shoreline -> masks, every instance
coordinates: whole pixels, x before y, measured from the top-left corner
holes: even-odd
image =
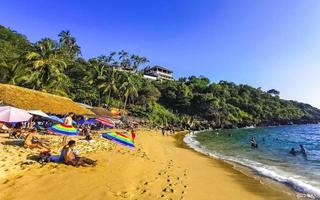
[[[290,184],[286,182],[282,182],[262,173],[258,170],[254,168],[244,164],[237,162],[237,161],[225,159],[218,156],[212,154],[202,149],[202,148],[198,142],[191,137],[194,136],[194,135],[209,131],[214,131],[214,129],[209,129],[207,130],[195,131],[185,134],[182,140],[187,148],[191,149],[191,150],[206,156],[212,159],[214,159],[219,160],[228,164],[235,170],[236,170],[244,174],[249,177],[257,180],[263,184],[269,185],[272,189],[290,194],[290,196],[294,195],[300,199],[317,199],[318,197],[311,194],[299,192],[300,191],[295,190],[294,185],[290,185]],[[192,143],[189,141],[192,140],[192,142],[196,142],[198,144]]]
[[[45,165],[33,164],[25,171],[18,171],[0,182],[0,199],[8,200],[21,199],[56,199],[62,196],[68,199],[192,199],[217,199],[222,200],[237,199],[273,200],[280,199],[297,199],[294,195],[275,190],[267,184],[261,184],[260,181],[248,176],[234,168],[231,164],[204,155],[191,149],[184,144],[183,138],[186,133],[179,133],[173,136],[163,136],[159,130],[153,130],[149,131],[140,129],[138,132],[135,150],[131,150],[102,139],[96,138],[96,144],[86,144],[86,146],[102,145],[107,148],[82,154],[99,161],[97,167],[77,168],[61,164],[49,163]],[[14,151],[10,156],[15,157]]]

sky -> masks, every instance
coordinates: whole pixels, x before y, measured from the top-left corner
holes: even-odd
[[[70,30],[71,34],[75,36],[85,59],[114,51],[124,50],[147,57],[152,65],[158,64],[173,70],[176,78],[184,76],[201,75],[208,77],[214,82],[225,80],[249,85],[267,90],[274,88],[279,90],[282,98],[304,102],[320,108],[320,0],[314,0],[146,0],[55,0],[30,0],[26,1],[10,0],[1,0],[0,13],[0,24],[22,33],[27,36],[30,41],[35,42],[45,37],[49,37],[57,40],[58,33],[63,30]]]

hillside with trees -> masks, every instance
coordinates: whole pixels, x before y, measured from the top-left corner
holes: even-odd
[[[69,97],[75,101],[95,106],[117,107],[127,110],[130,115],[148,118],[152,125],[172,124],[186,128],[196,127],[230,128],[257,125],[274,125],[285,124],[318,123],[320,119],[320,110],[307,104],[285,100],[279,98],[280,92],[274,89],[266,91],[246,85],[223,81],[216,83],[211,82],[208,78],[202,76],[198,77],[192,76],[179,79],[175,81],[153,81],[143,78],[143,68],[148,66],[148,59],[141,56],[123,51],[111,53],[88,59],[84,59],[81,54],[81,49],[76,40],[69,31],[59,32],[57,41],[48,38],[32,43],[23,35],[0,25],[0,83],[11,84],[59,95]],[[131,69],[130,73],[120,69]]]

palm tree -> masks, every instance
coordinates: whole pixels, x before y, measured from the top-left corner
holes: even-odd
[[[80,46],[77,45],[76,40],[73,36],[72,38],[70,31],[61,31],[58,36],[60,37],[59,41],[62,49],[66,51],[66,53],[72,57],[73,58],[79,55],[81,55],[81,50]]]
[[[129,55],[128,52],[127,52],[123,50],[122,49],[119,53],[118,51],[119,59],[119,63],[120,67],[125,68],[131,68],[131,60]]]
[[[63,56],[59,52],[56,44],[52,39],[46,38],[35,44],[35,50],[28,53],[26,56],[27,61],[29,61],[32,68],[31,80],[29,81],[34,89],[42,90],[46,91],[49,90],[53,91],[54,90],[66,90],[66,88],[60,88],[64,86],[61,82],[67,81],[68,77],[64,73],[67,66],[66,61],[65,63]]]
[[[131,76],[125,75],[126,77],[126,81],[124,81],[120,88],[123,92],[123,94],[125,98],[124,105],[124,109],[126,108],[127,102],[129,98],[130,96],[130,98],[138,96],[138,91],[134,83],[133,84],[133,80]]]
[[[90,72],[88,77],[87,77],[89,85],[90,84],[92,84],[98,87],[99,98],[98,99],[98,104],[100,107],[102,97],[105,92],[107,85],[107,79],[106,77],[109,73],[110,67],[108,63],[109,58],[106,56],[103,55],[96,58],[91,59],[89,60]]]
[[[142,65],[148,63],[149,61],[148,59],[144,57],[140,57],[139,55],[131,55],[130,59],[132,60],[132,66],[135,71],[137,71],[140,65]]]
[[[110,100],[112,91],[114,93],[116,93],[118,90],[117,85],[118,77],[116,75],[114,68],[112,68],[111,67],[110,72],[105,78],[106,78],[104,82],[99,85],[98,87],[103,90],[103,94],[109,93],[108,94],[107,105],[109,105]]]
[[[28,81],[30,77],[29,74],[30,74],[30,70],[26,67],[21,64],[20,62],[16,61],[15,63],[10,66],[3,67],[4,73],[3,73],[1,78],[3,81],[4,82],[10,84],[17,85],[20,83],[22,83]]]

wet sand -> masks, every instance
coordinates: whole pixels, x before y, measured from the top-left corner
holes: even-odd
[[[269,184],[262,184],[260,180],[249,177],[234,169],[232,165],[219,160],[215,160],[186,148],[181,139],[184,135],[172,136],[162,136],[161,131],[147,131],[137,130],[136,149],[132,150],[112,143],[104,139],[97,138],[95,143],[78,142],[78,148],[82,155],[98,160],[98,165],[94,167],[81,167],[77,168],[61,164],[51,163],[43,165],[25,159],[36,153],[17,145],[5,143],[8,139],[0,137],[1,144],[0,149],[1,160],[0,167],[0,200],[23,199],[123,199],[198,199],[211,199],[220,200],[241,199],[245,200],[252,199],[265,199],[274,200],[295,199],[294,193],[289,192],[285,189],[274,188]],[[59,138],[55,138],[55,148],[58,152]],[[31,162],[26,164],[23,162]]]

